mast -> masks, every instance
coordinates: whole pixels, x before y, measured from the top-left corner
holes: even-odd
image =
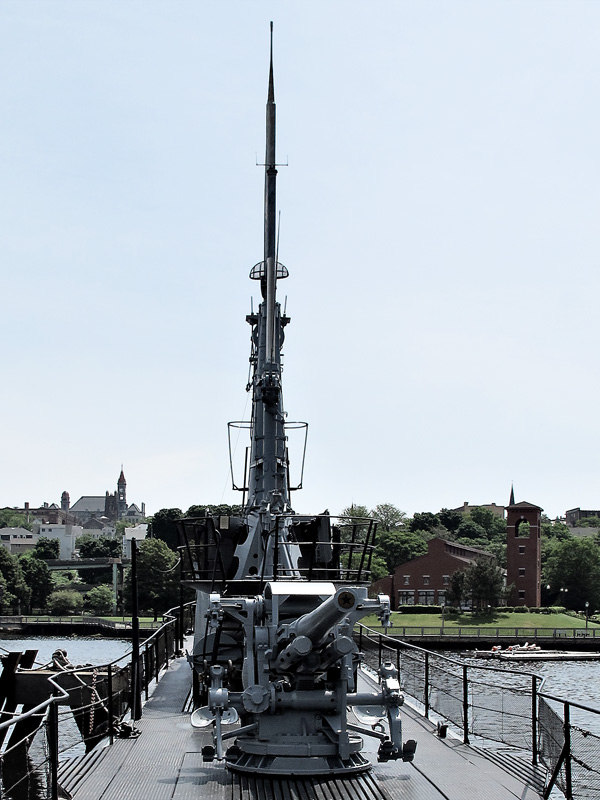
[[[257,315],[249,315],[248,320],[253,327],[252,335],[254,371],[252,381],[252,416],[248,498],[245,511],[281,513],[289,510],[289,494],[286,441],[281,376],[281,350],[284,338],[283,328],[289,319],[281,314],[280,304],[276,300],[277,279],[287,277],[287,269],[276,262],[276,110],[273,74],[273,23],[271,23],[269,79],[266,109],[266,131],[264,213],[264,259],[251,270],[251,279],[260,279],[262,299]]]

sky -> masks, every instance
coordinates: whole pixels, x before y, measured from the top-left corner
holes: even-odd
[[[43,504],[113,491],[123,464],[129,499],[152,513],[162,508],[241,501],[230,481],[227,421],[248,419],[249,312],[259,293],[248,272],[262,257],[264,123],[269,59],[269,21],[273,19],[278,162],[278,207],[281,213],[279,257],[291,274],[277,289],[292,321],[286,329],[283,382],[288,420],[309,422],[303,489],[292,496],[296,512],[338,512],[350,504],[392,503],[408,513],[472,504],[507,503],[513,482],[516,500],[537,503],[552,518],[574,507],[600,509],[598,330],[600,171],[600,3],[580,0],[428,0],[229,2],[133,0],[3,0],[0,4],[0,269],[1,282],[0,507]],[[297,480],[302,448],[291,439],[292,481]],[[246,443],[235,440],[236,458]]]

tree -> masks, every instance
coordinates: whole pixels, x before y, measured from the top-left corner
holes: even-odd
[[[179,571],[175,568],[178,558],[162,539],[146,539],[138,543],[137,551],[138,600],[140,609],[151,610],[161,613],[177,604],[179,597]],[[124,601],[127,606],[131,608],[131,570],[127,570],[124,585]]]
[[[589,516],[591,517],[580,518],[577,522],[576,527],[593,528],[600,528],[600,519],[596,516]]]
[[[485,529],[467,515],[466,515],[456,532],[458,539],[462,539],[468,542],[478,541],[483,542],[487,542],[487,537]]]
[[[441,524],[450,532],[453,532],[457,530],[463,519],[463,513],[452,509],[442,508],[437,515]]]
[[[375,554],[384,559],[390,574],[397,566],[427,552],[427,545],[421,535],[408,531],[385,531],[379,535]]]
[[[206,511],[211,516],[240,516],[242,512],[242,508],[241,505],[231,505],[227,504],[211,505],[213,504],[201,505],[196,504],[189,507],[185,514],[185,518],[202,517],[206,515]]]
[[[171,508],[169,509],[161,509],[152,517],[151,524],[151,534],[152,538],[161,540],[166,543],[171,550],[176,551],[179,544],[179,536],[176,524],[176,521],[182,518],[182,511],[178,508]]]
[[[34,548],[34,550],[36,557],[47,560],[52,559],[58,559],[60,551],[60,543],[58,539],[51,539],[47,537],[41,536],[38,540]]]
[[[504,519],[490,509],[481,507],[474,507],[467,516],[472,520],[483,528],[486,534],[487,539],[491,541],[499,539],[505,540],[507,527]]]
[[[103,584],[95,587],[85,594],[84,606],[97,616],[103,616],[108,615],[112,612],[114,599],[113,590],[109,584]]]
[[[464,570],[458,570],[451,575],[449,581],[449,585],[445,595],[447,604],[460,607],[465,599],[466,595],[465,588],[465,581],[466,575]]]
[[[27,521],[26,516],[13,509],[7,508],[0,510],[0,528],[9,527],[20,527],[31,531],[31,523]]]
[[[504,593],[503,571],[492,561],[483,558],[478,559],[465,570],[464,588],[465,594],[471,596],[473,607],[478,608],[495,607]]]
[[[552,546],[543,566],[543,584],[548,586],[549,600],[554,603],[560,600],[560,604],[572,610],[583,610],[586,601],[590,603],[590,608],[594,610],[600,608],[600,550],[592,539],[574,537],[569,541],[559,541]]]
[[[571,539],[573,534],[567,525],[558,521],[553,522],[542,514],[541,529],[541,533],[542,537],[560,540],[564,540]]]
[[[404,525],[404,521],[406,518],[406,512],[400,510],[394,505],[390,503],[383,503],[377,505],[370,514],[377,520],[379,531],[387,531],[396,530]]]
[[[49,613],[53,615],[62,615],[79,613],[83,607],[83,597],[79,592],[72,590],[59,590],[54,592],[49,596],[47,605]]]
[[[6,591],[3,600],[3,605],[11,607],[16,611],[20,606],[24,609],[29,607],[31,596],[31,590],[25,582],[20,564],[16,556],[12,556],[4,547],[0,546],[0,572],[6,582]]]
[[[409,523],[409,529],[413,532],[420,530],[432,533],[440,527],[440,520],[438,515],[428,512],[422,512],[420,513],[415,513]]]
[[[76,545],[82,558],[119,558],[122,554],[122,546],[119,540],[104,536],[96,538],[90,534],[86,533],[76,539]]]
[[[51,573],[45,561],[37,557],[35,549],[22,555],[19,560],[24,580],[31,591],[30,608],[45,609],[49,595],[53,592],[54,586]]]
[[[381,557],[374,553],[371,559],[371,581],[373,582],[385,577],[389,574],[389,570],[385,560]]]

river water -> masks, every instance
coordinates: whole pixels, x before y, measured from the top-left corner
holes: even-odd
[[[36,666],[41,666],[50,662],[54,651],[59,648],[66,650],[70,661],[75,665],[100,665],[109,663],[121,657],[131,649],[131,641],[111,638],[91,637],[49,637],[27,638],[16,637],[0,639],[0,654],[9,651],[23,651],[27,649],[38,650]]]

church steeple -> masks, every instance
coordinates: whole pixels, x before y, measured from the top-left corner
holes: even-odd
[[[509,505],[513,505],[515,504],[514,489],[512,482],[511,483],[511,490],[510,494]]]
[[[123,470],[123,466],[122,466],[119,478],[117,484],[118,517],[121,518],[125,513],[127,508],[126,495],[126,481]]]

